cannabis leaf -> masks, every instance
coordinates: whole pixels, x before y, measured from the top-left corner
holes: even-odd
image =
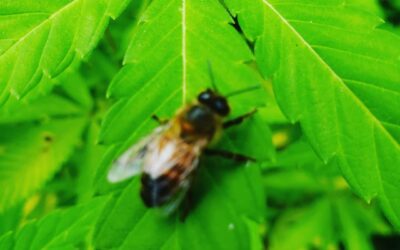
[[[268,236],[270,249],[307,249],[311,248],[324,249],[345,247],[345,249],[374,249],[372,236],[377,234],[386,235],[390,234],[390,227],[385,219],[383,219],[375,203],[367,205],[348,191],[348,186],[341,176],[335,164],[326,165],[320,160],[307,142],[303,139],[299,139],[276,155],[276,162],[267,169],[263,178],[268,195],[267,203],[270,217],[266,220],[270,223]]]
[[[250,3],[246,1],[228,1],[231,11],[239,15],[239,22],[248,38],[255,41],[255,53],[258,64],[264,76],[272,79],[277,100],[283,111],[292,122],[299,121],[306,136],[321,158],[326,162],[336,159],[344,175],[355,191],[368,201],[377,196],[389,219],[396,225],[400,227],[400,200],[398,194],[400,179],[399,167],[400,163],[400,108],[400,59],[400,38],[390,32],[377,28],[383,21],[373,15],[348,5],[343,1],[308,1],[259,0]]]
[[[373,232],[388,233],[388,228],[378,215],[374,210],[370,210],[346,196],[332,200],[326,199],[317,200],[306,206],[293,209],[288,209],[275,224],[271,236],[270,248],[274,250],[279,249],[285,250],[314,248],[323,249],[339,247],[339,242],[343,242],[346,249],[374,249],[370,238]]]
[[[56,120],[37,125],[30,123],[17,125],[13,124],[9,125],[0,125],[0,129],[8,132],[0,134],[0,211],[14,204],[22,198],[24,198],[43,184],[59,167],[68,157],[77,141],[82,130],[85,120],[81,118],[71,118],[67,119]]]
[[[18,249],[65,249],[88,248],[86,243],[101,212],[107,200],[107,199],[103,197],[101,198],[96,198],[85,204],[80,205],[67,209],[55,211],[47,215],[43,218],[37,221],[32,221],[25,225],[19,230],[15,232],[10,232],[0,237],[0,248],[5,250]]]
[[[129,1],[98,0],[81,0],[33,1],[26,0],[18,1],[6,0],[0,2],[0,28],[1,32],[0,41],[0,103],[7,101],[11,95],[18,99],[22,98],[31,91],[36,90],[35,94],[45,91],[52,84],[51,79],[59,75],[74,61],[80,60],[86,56],[96,45],[108,23],[109,17],[116,18]]]
[[[198,93],[211,85],[211,81],[206,62],[210,62],[215,75],[217,86],[222,94],[245,87],[260,84],[260,80],[253,69],[243,63],[254,59],[250,51],[242,40],[238,36],[233,28],[229,26],[230,19],[221,7],[211,1],[208,7],[196,2],[180,2],[175,0],[162,7],[152,3],[146,13],[142,16],[124,60],[125,65],[113,80],[109,90],[109,96],[119,99],[108,115],[102,129],[101,140],[106,143],[111,143],[125,140],[132,132],[139,133],[140,128],[153,126],[154,122],[150,120],[151,113],[155,113],[161,117],[169,117],[183,104],[193,99]],[[255,103],[261,105],[255,97],[252,102],[239,104],[232,99],[232,110],[237,114],[247,109],[242,107],[254,108]],[[205,13],[198,12],[196,8],[204,8]],[[176,14],[178,6],[183,9]],[[159,38],[159,30],[164,32]],[[135,115],[126,115],[134,111]]]
[[[28,103],[20,102],[10,102],[4,105],[0,113],[0,130],[5,132],[0,134],[0,211],[12,206],[42,186],[60,167],[68,158],[79,141],[83,130],[87,122],[87,114],[91,104],[84,104],[85,88],[84,83],[76,78],[76,74],[69,74],[67,78],[74,82],[66,81],[63,85],[67,86],[63,94],[53,94],[40,98]],[[73,89],[77,100],[81,100],[81,104],[70,99],[67,93]],[[63,108],[54,106],[61,104]]]
[[[215,76],[217,88],[222,94],[248,86],[260,85],[261,81],[255,70],[245,63],[254,60],[251,52],[244,41],[230,24],[231,18],[218,1],[176,1],[157,0],[152,2],[141,18],[124,59],[124,65],[113,81],[109,89],[109,95],[118,100],[105,118],[100,138],[102,142],[115,145],[109,150],[99,174],[99,188],[101,192],[109,192],[114,188],[105,182],[105,176],[112,161],[122,151],[154,127],[156,123],[150,119],[152,113],[164,118],[171,117],[179,107],[191,101],[201,91],[211,86],[211,77],[206,68],[209,61]],[[201,249],[207,248],[218,249],[248,249],[251,237],[259,238],[258,232],[246,222],[249,218],[258,223],[262,220],[264,212],[262,193],[260,187],[260,175],[257,164],[240,165],[228,160],[208,159],[204,157],[196,177],[194,199],[196,204],[186,221],[182,223],[176,218],[162,218],[153,210],[145,208],[139,198],[139,183],[138,178],[120,185],[114,201],[110,202],[99,224],[95,239],[97,248],[146,249]],[[219,146],[238,152],[242,152],[261,160],[269,158],[271,154],[270,134],[261,116],[255,116],[236,128],[226,133]],[[243,113],[263,104],[263,93],[260,91],[229,99],[232,106],[233,116]]]

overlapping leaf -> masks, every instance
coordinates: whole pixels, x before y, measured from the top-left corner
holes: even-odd
[[[383,21],[364,11],[347,5],[345,1],[311,1],[261,0],[252,2],[248,1],[228,1],[232,11],[239,14],[239,20],[248,38],[256,40],[255,51],[258,64],[265,77],[272,78],[277,99],[284,113],[293,121],[299,121],[308,139],[324,161],[329,161],[333,156],[337,159],[344,175],[356,192],[367,200],[378,197],[387,215],[395,225],[400,226],[400,200],[398,194],[400,187],[400,145],[400,60],[400,38],[389,32],[376,28]]]
[[[341,197],[339,196],[332,200],[324,199],[318,200],[307,206],[302,208],[290,209],[279,218],[272,229],[270,245],[271,249],[282,249],[282,250],[315,248],[320,249],[338,248],[341,242],[345,245],[346,249],[374,249],[371,239],[373,233],[387,234],[389,230],[386,224],[372,208],[367,208],[359,204],[355,200],[345,196]]]
[[[0,237],[0,248],[5,250],[20,249],[75,249],[88,249],[87,241],[93,229],[98,217],[104,206],[107,200],[106,198],[97,198],[85,204],[73,207],[68,209],[56,211],[51,213],[40,220],[31,222],[22,227],[21,229],[15,232],[10,232]]]
[[[269,245],[270,249],[307,249],[312,248],[321,249],[340,248],[343,244],[346,249],[373,249],[372,235],[381,234],[390,234],[390,227],[375,204],[367,205],[351,194],[348,185],[338,174],[338,169],[324,165],[306,142],[302,139],[293,143],[287,148],[277,154],[275,167],[266,173],[263,178],[268,195],[270,229],[268,233]],[[335,170],[336,174],[330,170]]]
[[[79,78],[79,74],[68,74],[67,80],[62,77],[63,81],[58,94],[54,93],[30,102],[10,102],[4,105],[0,113],[0,128],[2,132],[0,136],[0,211],[11,206],[26,197],[39,188],[43,186],[69,157],[72,151],[80,140],[83,129],[87,122],[87,115],[92,105],[88,99],[88,90],[83,81]],[[69,95],[73,91],[73,95]]]
[[[261,83],[252,69],[243,63],[253,60],[253,56],[233,28],[229,24],[230,20],[228,14],[219,6],[211,1],[209,6],[197,1],[182,2],[176,1],[171,1],[164,6],[153,3],[142,17],[128,50],[124,61],[125,65],[115,78],[109,89],[109,96],[120,99],[108,115],[103,127],[101,140],[106,143],[122,141],[141,128],[150,126],[154,124],[149,117],[154,113],[161,117],[169,118],[183,103],[190,102],[198,93],[211,85],[211,80],[207,68],[207,61],[211,64],[215,75],[217,86],[222,93]],[[249,99],[247,94],[248,103],[239,104],[233,99],[231,103],[236,114],[253,108],[258,98]]]
[[[141,18],[125,58],[125,65],[117,75],[109,90],[110,96],[119,99],[105,119],[102,130],[101,139],[104,143],[115,143],[105,160],[100,175],[100,188],[106,190],[110,188],[104,177],[111,162],[120,152],[156,125],[150,118],[153,113],[164,118],[171,117],[179,107],[189,102],[202,90],[211,86],[211,78],[207,69],[207,61],[211,64],[218,89],[223,93],[260,83],[255,71],[244,63],[254,59],[245,43],[230,24],[231,19],[219,2],[214,0],[200,1],[155,0]],[[201,164],[195,185],[197,194],[194,199],[199,200],[184,224],[174,218],[161,218],[155,211],[145,209],[138,195],[139,183],[137,179],[122,185],[122,190],[109,205],[96,233],[96,247],[101,248],[144,249],[219,249],[248,249],[250,242],[249,234],[259,238],[257,231],[248,229],[248,224],[244,218],[248,217],[260,223],[264,212],[259,171],[255,165],[239,166],[233,162],[213,159],[204,159]],[[244,152],[261,160],[270,157],[270,136],[266,126],[257,115],[225,136],[220,145],[235,151]],[[247,111],[264,102],[259,100],[260,93],[254,93],[230,99],[234,116]]]
[[[85,119],[79,118],[69,118],[65,119],[51,121],[41,125],[29,123],[14,125],[0,125],[0,129],[8,132],[0,134],[0,211],[5,208],[11,206],[37,189],[59,169],[61,163],[65,161],[78,141],[80,134],[85,123]]]
[[[5,0],[0,2],[0,28],[1,32],[0,41],[0,103],[4,103],[11,95],[18,99],[35,89],[38,93],[51,86],[51,79],[63,72],[75,59],[80,60],[90,52],[97,43],[105,28],[110,17],[116,18],[129,1],[101,0],[88,0],[22,1]]]

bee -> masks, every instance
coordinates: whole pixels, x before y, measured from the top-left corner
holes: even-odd
[[[230,108],[226,96],[221,95],[216,91],[209,88],[199,94],[196,101],[178,110],[175,116],[168,122],[161,121],[156,116],[152,117],[161,124],[152,133],[131,147],[114,162],[108,173],[109,182],[114,183],[122,181],[135,175],[141,174],[141,186],[140,195],[144,204],[150,208],[162,208],[165,215],[174,212],[184,198],[191,185],[194,173],[199,163],[200,156],[204,153],[230,158],[237,161],[255,160],[246,156],[221,150],[214,150],[206,148],[217,140],[221,131],[229,127],[240,123],[247,117],[251,116],[256,110],[250,112],[231,120],[223,122],[230,112]]]

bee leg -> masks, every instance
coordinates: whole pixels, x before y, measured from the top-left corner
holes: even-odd
[[[246,161],[256,162],[256,160],[254,158],[240,154],[223,150],[215,149],[207,149],[203,152],[207,155],[214,156],[218,156],[232,160],[238,162],[248,162]]]
[[[223,128],[225,129],[235,125],[238,125],[244,121],[245,119],[250,117],[257,112],[257,109],[255,109],[250,112],[244,114],[231,120],[229,120],[223,123]]]
[[[192,187],[190,187],[187,194],[182,202],[181,210],[179,216],[179,220],[182,222],[184,222],[192,209],[193,209],[193,202],[194,202],[193,198],[193,194]]]
[[[187,196],[183,202],[182,207],[181,213],[180,211],[179,218],[180,222],[184,223],[191,210],[191,206],[190,203],[189,205],[190,201],[188,201],[189,196],[188,198]]]
[[[158,115],[153,114],[151,117],[151,118],[161,125],[166,125],[164,124],[168,123],[168,119],[162,119],[157,116]]]

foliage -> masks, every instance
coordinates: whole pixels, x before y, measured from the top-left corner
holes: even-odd
[[[18,125],[5,125],[0,128],[4,131],[8,131],[8,133],[2,135],[0,139],[3,143],[3,157],[1,157],[2,180],[0,185],[1,209],[3,209],[26,197],[31,191],[36,189],[54,173],[65,159],[70,153],[74,142],[82,129],[83,120],[78,118],[67,118],[60,121],[55,120],[42,125],[33,125],[29,123]],[[9,171],[10,167],[13,171]]]
[[[262,1],[259,6],[232,6],[236,12],[241,12],[239,22],[247,23],[255,18],[258,30],[244,28],[244,32],[251,38],[257,37],[255,48],[255,54],[261,70],[265,77],[272,79],[277,100],[280,104],[282,109],[292,122],[299,121],[305,134],[316,151],[325,162],[336,159],[344,175],[355,191],[368,201],[377,196],[387,214],[394,223],[400,226],[399,200],[397,199],[400,176],[396,166],[400,166],[399,127],[399,110],[396,104],[400,99],[398,82],[400,78],[399,49],[400,38],[387,31],[376,28],[381,20],[369,14],[333,1],[309,1],[296,1],[282,5]],[[300,5],[303,11],[293,11],[294,7]],[[244,8],[259,10],[257,14]],[[323,14],[326,10],[332,10],[327,14]],[[374,101],[383,96],[379,102]],[[336,35],[329,37],[329,33]],[[375,41],[367,43],[362,41]]]
[[[229,16],[219,4],[212,1],[194,2],[187,5],[179,1],[159,1],[153,2],[144,15],[144,19],[140,20],[124,59],[124,65],[112,82],[109,89],[109,96],[120,99],[105,118],[100,139],[104,143],[118,142],[133,135],[134,139],[128,139],[128,144],[122,146],[124,148],[156,124],[149,118],[153,112],[162,117],[170,115],[186,101],[191,99],[211,81],[207,72],[207,59],[215,70],[216,84],[223,93],[239,88],[241,84],[227,85],[231,82],[247,84],[257,83],[256,72],[240,62],[251,60],[253,56],[245,43],[229,24]],[[122,193],[113,204],[100,228],[97,237],[97,248],[110,248],[120,246],[124,249],[141,248],[159,249],[163,246],[174,249],[178,247],[195,249],[200,248],[226,247],[230,249],[241,249],[249,247],[246,231],[247,226],[242,217],[249,216],[259,221],[263,218],[263,207],[262,194],[258,192],[253,194],[254,190],[260,190],[259,175],[254,166],[232,170],[231,175],[222,170],[233,162],[207,161],[198,174],[199,186],[208,186],[207,193],[184,224],[177,221],[166,221],[149,212],[145,212],[140,200],[132,204],[131,193],[139,193],[137,180],[123,189]],[[253,124],[247,123],[241,129],[248,127],[247,133],[238,138],[233,137],[238,133],[233,131],[224,139],[222,145],[228,145],[233,151],[244,152],[256,158],[268,158],[268,148],[259,150],[269,139],[261,120],[256,118]],[[105,171],[121,146],[113,148],[104,164]],[[254,108],[254,104],[249,102],[240,109],[235,107],[237,102],[232,101],[236,113]],[[243,140],[253,141],[256,147],[240,147]],[[131,115],[127,116],[138,104],[144,102],[148,104]],[[155,224],[163,228],[163,234],[154,229]],[[129,214],[126,210],[131,211],[130,217],[120,217],[120,213]],[[165,32],[162,37],[155,36],[160,29]],[[218,165],[219,169],[211,168],[204,167]],[[214,222],[207,226],[207,218]],[[227,74],[233,67],[234,73]],[[180,15],[173,14],[180,9]],[[201,236],[192,232],[199,231]]]
[[[264,179],[265,188],[268,192],[269,221],[276,220],[270,232],[270,249],[307,249],[311,248],[324,249],[339,249],[341,245],[348,249],[374,249],[371,238],[372,234],[388,234],[390,229],[384,219],[380,217],[376,204],[369,206],[352,196],[348,191],[348,186],[337,170],[334,164],[325,165],[316,155],[304,139],[300,138],[291,144],[288,148],[277,155],[277,162],[268,166]],[[302,171],[293,169],[293,165],[300,167]]]
[[[96,198],[86,204],[77,206],[61,211],[55,211],[49,214],[44,218],[38,221],[32,221],[22,227],[21,229],[14,233],[7,233],[0,238],[0,245],[1,249],[61,249],[71,249],[72,247],[85,246],[85,241],[87,236],[92,230],[97,217],[105,203],[105,199]]]
[[[383,9],[385,15],[388,21],[389,22],[395,24],[395,25],[400,23],[400,1],[396,0],[382,0],[379,2],[381,2]]]
[[[12,94],[17,100],[34,90],[34,96],[47,89],[52,79],[60,74],[74,61],[76,56],[80,60],[88,54],[95,46],[107,24],[109,17],[116,18],[127,1],[114,1],[110,0],[98,1],[86,1],[80,0],[70,1],[66,0],[58,1],[16,1],[9,0],[1,2],[1,8],[2,19],[0,23],[2,32],[0,52],[0,70],[1,77],[0,101],[5,102]]]
[[[374,249],[373,235],[389,236],[400,227],[400,171],[400,53],[398,28],[386,23],[382,18],[392,20],[387,6],[375,1],[344,0],[235,0],[183,0],[123,1],[105,0],[7,1],[0,2],[0,249],[115,249],[263,249]],[[257,108],[257,114],[223,133],[219,142],[211,146],[255,157],[256,162],[241,163],[215,157],[202,157],[193,186],[192,209],[183,223],[177,215],[162,218],[155,209],[146,209],[139,197],[140,180],[136,177],[119,184],[109,184],[105,178],[111,163],[125,150],[158,125],[150,118],[154,114],[166,119],[172,117],[179,108],[195,99],[199,92],[214,84],[223,95],[257,84],[259,89],[228,98],[233,111],[229,119]]]

